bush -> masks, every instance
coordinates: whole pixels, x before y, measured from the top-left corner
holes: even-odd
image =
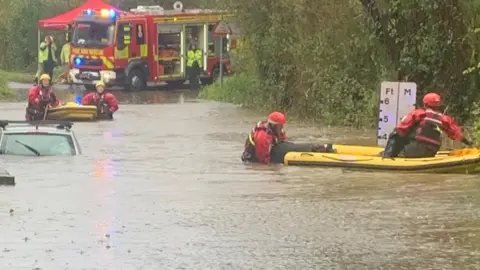
[[[480,9],[480,1],[408,0],[356,0],[343,3],[333,0],[300,1],[248,0],[243,1],[217,0],[214,2],[238,13],[238,24],[243,36],[241,44],[232,57],[235,63],[234,70],[243,78],[231,79],[240,82],[255,82],[259,87],[242,94],[233,91],[230,86],[215,90],[217,96],[233,102],[239,101],[251,107],[272,107],[315,120],[321,119],[328,124],[376,126],[379,89],[382,81],[412,81],[418,84],[418,102],[426,92],[433,90],[441,94],[451,113],[461,121],[469,118],[473,102],[479,97],[478,91],[479,73],[466,76],[461,73],[470,65],[477,63],[480,39],[472,35],[471,29],[480,24],[477,14]],[[263,100],[254,104],[246,95],[252,95]]]
[[[230,3],[239,13],[240,27],[244,36],[242,40],[237,41],[237,47],[230,57],[235,64],[233,68],[237,75],[227,80],[223,89],[215,85],[205,89],[207,97],[224,101],[228,101],[259,109],[269,109],[281,110],[300,117],[315,120],[323,119],[326,124],[343,124],[370,125],[376,124],[379,85],[387,73],[387,67],[382,60],[386,58],[385,52],[378,49],[379,43],[372,35],[371,29],[358,5],[336,5],[334,0],[321,0],[309,3],[314,7],[299,6],[297,1],[284,1],[266,0],[261,3],[254,0],[249,0],[238,6],[234,3]],[[256,6],[265,7],[257,10],[252,10]]]
[[[471,133],[472,139],[474,139],[478,146],[479,143],[480,145],[480,102],[475,102],[473,106],[474,109],[473,109],[471,113],[472,117],[472,121],[471,121],[473,128]]]
[[[260,87],[261,87],[258,81],[251,77],[241,74],[237,76],[225,77],[223,81],[223,87],[220,86],[220,82],[218,80],[213,84],[206,87],[201,90],[199,97],[205,99],[211,99],[220,101],[229,102],[240,104],[247,107],[252,107],[256,105],[257,101],[255,95]]]

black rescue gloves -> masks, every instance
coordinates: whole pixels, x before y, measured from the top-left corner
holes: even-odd
[[[391,133],[390,133],[384,150],[382,156],[382,158],[396,158],[408,143],[409,142],[407,137],[403,137],[397,134],[395,130]]]
[[[463,143],[468,146],[473,146],[473,142],[472,142],[465,138],[464,138],[460,141]]]

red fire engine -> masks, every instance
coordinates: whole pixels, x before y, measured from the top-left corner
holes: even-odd
[[[113,10],[86,10],[83,15],[75,19],[73,37],[71,43],[71,64],[69,72],[69,83],[83,85],[88,89],[92,89],[96,81],[101,80],[108,85],[120,85],[132,91],[137,91],[143,89],[149,84],[164,82],[174,85],[183,84],[187,79],[187,52],[193,44],[203,53],[203,60],[200,64],[201,71],[200,80],[202,84],[210,84],[219,73],[220,67],[220,50],[223,50],[223,67],[224,73],[230,73],[230,62],[228,58],[229,47],[234,45],[233,37],[214,37],[212,31],[218,21],[232,21],[233,15],[226,12],[201,9],[184,10],[181,2],[175,2],[173,10],[165,10],[159,6],[140,6],[129,13],[118,13]],[[224,46],[220,48],[222,42]]]

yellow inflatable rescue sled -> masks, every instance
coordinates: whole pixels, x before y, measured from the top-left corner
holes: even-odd
[[[384,149],[383,147],[369,146],[346,145],[345,145],[332,145],[335,150],[336,154],[358,155],[363,156],[380,156]],[[438,157],[439,156],[449,155],[451,151],[440,151],[436,153]]]
[[[389,158],[383,159],[379,156],[383,149],[379,147],[356,146],[346,145],[334,145],[333,149],[337,152],[333,153],[295,152],[288,152],[284,159],[284,164],[292,166],[306,166],[333,167],[349,169],[373,171],[394,171],[432,173],[458,173],[467,174],[480,172],[480,149],[472,148],[468,148],[449,151],[441,151],[435,157],[429,158]]]
[[[92,106],[80,105],[73,102],[69,102],[64,105],[56,107],[50,107],[46,113],[46,120],[54,120],[77,121],[91,121],[96,120],[97,114],[97,110],[96,106]]]

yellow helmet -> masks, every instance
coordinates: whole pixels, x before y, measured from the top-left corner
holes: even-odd
[[[47,74],[42,74],[39,79],[40,81],[45,80],[51,80],[50,76]]]
[[[103,81],[98,81],[95,86],[98,87],[103,86],[101,87],[105,87],[105,83],[104,85]]]

